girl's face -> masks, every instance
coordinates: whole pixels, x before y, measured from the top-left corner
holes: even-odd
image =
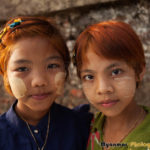
[[[130,67],[125,62],[117,60],[113,60],[107,59],[101,56],[99,56],[95,53],[89,48],[86,54],[86,59],[88,60],[83,61],[83,63],[81,67],[81,79],[83,87],[84,92],[87,98],[91,104],[95,106],[98,110],[102,112],[107,116],[114,116],[118,115],[129,105],[133,102],[134,94],[135,96],[136,84],[137,79],[134,70]]]
[[[39,37],[35,37],[33,38],[25,38],[20,40],[14,44],[12,48],[12,52],[9,59],[7,69],[7,73],[8,81],[10,85],[12,92],[14,95],[18,100],[17,107],[18,105],[20,109],[25,109],[27,108],[36,111],[43,111],[48,110],[58,95],[60,95],[62,91],[65,79],[65,69],[63,60],[59,53],[58,53],[56,49],[54,49],[47,38]]]

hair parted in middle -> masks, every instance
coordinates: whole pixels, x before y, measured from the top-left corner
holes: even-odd
[[[106,58],[111,59],[121,60],[125,62],[134,69],[134,70],[138,78],[140,76],[139,75],[142,71],[145,66],[145,59],[144,52],[141,41],[129,24],[119,21],[110,20],[88,26],[79,36],[76,41],[74,48],[74,54],[73,59],[74,63],[77,67],[77,71],[79,78],[80,76],[80,70],[86,54],[86,52],[89,47],[90,46],[94,52],[98,55],[103,56]]]

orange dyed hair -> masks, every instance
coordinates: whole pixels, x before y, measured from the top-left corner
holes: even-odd
[[[85,58],[86,52],[89,46],[90,45],[93,49],[93,50],[97,55],[101,55],[105,57],[105,58],[112,59],[120,60],[124,61],[135,70],[137,77],[139,77],[139,75],[142,71],[145,66],[145,60],[144,51],[141,42],[139,38],[130,26],[130,25],[123,22],[110,20],[110,21],[103,22],[95,24],[92,25],[87,27],[79,36],[76,41],[74,48],[74,61],[77,67],[78,76],[80,77],[80,70],[83,62]]]
[[[16,43],[16,42],[22,38],[34,37],[39,36],[48,38],[53,47],[54,47],[62,57],[65,65],[65,69],[68,76],[68,67],[70,62],[70,58],[68,49],[62,36],[56,27],[52,19],[44,17],[31,17],[26,16],[28,17],[16,17],[7,22],[3,29],[2,29],[1,33],[7,28],[7,30],[3,35],[0,40],[0,74],[3,76],[4,80],[4,85],[7,91],[11,94],[12,94],[8,81],[6,72],[7,68],[7,64],[10,56],[11,46]],[[18,19],[19,18],[22,22],[12,28],[8,28],[10,25],[10,24],[14,23],[16,19]]]

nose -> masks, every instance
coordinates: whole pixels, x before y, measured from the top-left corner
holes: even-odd
[[[111,83],[108,78],[104,77],[100,77],[102,78],[98,78],[96,82],[96,93],[100,95],[101,94],[108,94],[113,93],[114,89],[112,84]]]
[[[39,71],[35,71],[32,76],[32,80],[31,83],[32,87],[42,87],[47,86],[48,82],[46,78],[46,77],[45,73]]]

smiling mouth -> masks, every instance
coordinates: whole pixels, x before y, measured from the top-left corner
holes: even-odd
[[[118,100],[106,100],[108,101],[103,101],[99,103],[101,106],[106,107],[110,107],[114,105],[120,101]]]
[[[32,98],[36,100],[43,100],[48,97],[51,93],[40,93],[42,94],[37,94],[31,95]]]

